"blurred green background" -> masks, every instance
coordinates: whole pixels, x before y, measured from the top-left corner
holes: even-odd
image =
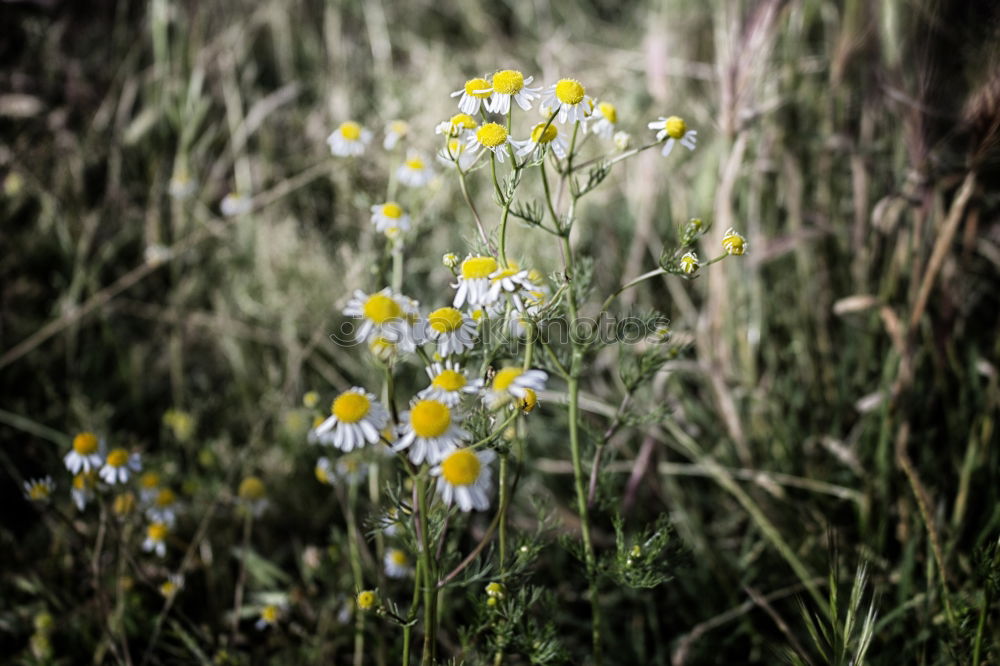
[[[341,515],[310,479],[315,453],[305,446],[302,393],[316,389],[325,405],[337,390],[378,380],[363,356],[328,340],[349,292],[372,288],[386,262],[367,222],[391,162],[375,157],[350,170],[331,158],[324,138],[338,123],[351,117],[378,131],[396,117],[411,122],[411,143],[430,155],[439,145],[432,128],[455,111],[449,94],[470,77],[514,66],[545,84],[570,75],[618,107],[620,125],[645,142],[648,120],[677,113],[699,132],[698,150],[664,160],[653,150],[619,167],[583,208],[575,243],[595,261],[598,295],[654,267],[664,245],[690,216],[712,222],[706,257],[730,225],[747,235],[750,252],[691,281],[650,281],[623,296],[624,308],[663,310],[688,347],[637,400],[639,409],[665,409],[661,424],[633,424],[619,431],[596,525],[598,551],[613,549],[612,512],[636,530],[667,513],[685,554],[669,564],[674,580],[645,592],[604,584],[611,663],[778,663],[794,652],[807,663],[844,663],[816,648],[805,615],[842,632],[856,568],[866,561],[870,580],[861,611],[874,599],[878,610],[869,664],[998,663],[998,362],[1000,355],[1000,239],[997,141],[1000,136],[1000,12],[994,3],[935,0],[571,2],[284,1],[258,2],[50,2],[0,3],[0,430],[4,515],[1,526],[0,653],[29,661],[33,616],[45,609],[55,617],[54,654],[65,663],[81,663],[101,645],[83,557],[70,530],[20,498],[21,480],[51,473],[66,492],[61,458],[75,432],[90,430],[137,448],[183,491],[188,511],[177,534],[189,541],[209,510],[208,531],[177,607],[184,620],[166,631],[152,660],[170,664],[211,658],[224,643],[240,529],[227,505],[242,474],[260,473],[277,508],[256,527],[257,584],[291,590],[295,620],[282,632],[248,635],[234,650],[255,662],[308,663],[347,655],[349,637],[329,628],[348,588],[334,545]],[[513,519],[520,530],[535,530],[534,499],[550,508],[554,525],[536,573],[562,600],[554,617],[573,664],[588,645],[585,582],[554,534],[574,527],[564,413],[549,404]],[[474,229],[455,182],[443,176],[427,192],[423,231],[408,252],[404,291],[428,305],[448,297],[440,254],[468,250]],[[601,433],[618,398],[618,353],[609,348],[594,360],[585,388],[589,428]],[[159,606],[154,591],[137,584],[127,615],[137,655]],[[513,254],[549,273],[559,258],[522,229],[511,235]],[[251,215],[223,219],[218,202],[237,188],[255,197]],[[841,592],[833,622],[805,590]],[[187,201],[169,196],[170,180],[186,172],[196,189]],[[192,417],[191,433],[163,421],[169,409]],[[487,208],[491,192],[483,180],[474,192]]]

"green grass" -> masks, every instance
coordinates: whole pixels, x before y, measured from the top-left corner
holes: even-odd
[[[665,312],[680,350],[632,396],[606,449],[592,517],[607,663],[848,663],[891,664],[997,663],[999,364],[998,127],[1000,15],[988,4],[898,0],[502,4],[349,2],[177,3],[155,0],[146,4],[100,2],[102,10],[7,3],[0,16],[10,35],[0,79],[0,387],[0,458],[6,510],[0,529],[0,653],[35,664],[47,640],[55,663],[114,662],[348,663],[355,631],[337,617],[356,592],[341,497],[314,482],[303,393],[318,390],[323,408],[341,389],[382,380],[366,356],[330,341],[349,293],[376,285],[391,272],[391,258],[370,229],[367,207],[381,198],[390,161],[372,158],[351,169],[330,157],[324,140],[336,123],[353,116],[375,129],[404,117],[427,155],[439,144],[432,127],[455,112],[450,94],[468,77],[515,65],[544,84],[571,75],[618,105],[622,125],[644,142],[648,120],[677,113],[699,131],[697,151],[664,159],[651,150],[620,166],[580,205],[573,243],[595,266],[588,312],[627,281],[652,269],[689,217],[712,223],[701,255],[710,258],[729,225],[748,236],[748,255],[710,267],[697,280],[655,277],[620,295],[613,312]],[[498,636],[510,636],[505,663],[585,663],[590,649],[589,609],[568,440],[564,382],[553,381],[536,420],[510,514],[512,552],[527,547],[498,616],[483,605],[493,546],[448,589],[438,654],[457,663],[492,663]],[[84,429],[134,448],[181,493],[185,510],[163,562],[139,551],[141,525],[74,511],[62,459],[74,434]],[[404,291],[428,305],[451,297],[440,256],[477,247],[476,227],[453,177],[422,193],[422,233],[407,253]],[[590,357],[580,393],[585,468],[626,392],[618,367],[634,350],[609,346]],[[511,220],[509,254],[548,273],[563,270],[554,240]],[[262,476],[272,504],[245,539],[234,493],[246,474]],[[403,630],[378,617],[365,621],[366,663],[397,663]],[[22,479],[55,476],[57,501],[43,509],[19,499]],[[274,630],[254,630],[258,608],[276,591],[288,597],[288,611]],[[657,528],[670,531],[638,572],[624,573],[631,545],[651,539]],[[253,214],[223,219],[218,202],[236,188],[254,195]],[[488,169],[470,177],[473,200],[496,227]],[[492,513],[447,541],[449,557],[472,550]],[[156,586],[184,565],[186,584],[167,613]],[[169,180],[185,168],[197,186],[191,200],[170,198]],[[163,424],[168,409],[185,410],[195,421],[189,437]],[[407,615],[412,585],[406,580],[382,590]],[[425,383],[412,366],[397,380],[397,395],[410,396]],[[371,529],[367,487],[361,487],[361,532]],[[245,588],[242,623],[231,618],[236,588]],[[161,261],[150,261],[150,248],[171,248]],[[363,561],[364,575],[373,582],[378,563]]]

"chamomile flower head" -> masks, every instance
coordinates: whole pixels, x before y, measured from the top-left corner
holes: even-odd
[[[520,269],[515,262],[508,262],[508,266],[504,268],[499,268],[490,275],[490,290],[489,297],[491,302],[497,301],[502,293],[514,294],[515,304],[518,310],[523,309],[523,305],[516,293],[520,290],[530,291],[538,288],[529,279],[529,270]]]
[[[237,491],[237,495],[241,506],[250,511],[253,516],[260,516],[268,506],[267,493],[266,487],[261,479],[256,476],[248,476],[242,479]]]
[[[71,496],[79,512],[83,511],[89,501],[93,499],[97,476],[96,469],[88,472],[81,472],[74,475],[71,490]]]
[[[356,604],[359,610],[364,611],[368,611],[374,608],[377,601],[377,597],[374,591],[370,590],[363,590],[356,595]]]
[[[613,142],[617,150],[622,152],[626,150],[631,146],[632,138],[628,132],[622,131],[616,131],[613,136]]]
[[[460,426],[461,414],[456,409],[439,400],[417,397],[411,402],[410,409],[401,415],[401,435],[392,448],[396,451],[407,450],[410,460],[418,465],[426,461],[432,464],[439,462],[446,454],[455,449],[465,440],[469,438],[469,433]]]
[[[462,89],[452,92],[451,97],[459,97],[458,107],[460,111],[466,114],[473,115],[479,113],[481,106],[489,99],[492,94],[492,88],[489,81],[484,78],[476,77],[466,81]]]
[[[515,400],[522,400],[528,395],[527,390],[537,392],[543,390],[547,379],[547,373],[541,370],[534,369],[524,370],[520,367],[512,366],[503,368],[496,372],[489,386],[486,390],[483,400],[487,407],[491,409],[496,409],[510,403]]]
[[[358,484],[365,479],[368,469],[368,465],[356,454],[342,456],[337,462],[335,468],[335,477],[349,485],[354,485]]]
[[[472,153],[477,153],[482,149],[491,151],[498,161],[504,163],[507,151],[507,146],[512,142],[506,128],[502,124],[492,122],[482,124],[469,139],[467,143],[467,149]]]
[[[51,476],[47,476],[43,478],[33,479],[24,481],[23,486],[24,496],[27,500],[40,503],[47,502],[50,498],[55,486]]]
[[[248,213],[252,208],[252,198],[245,193],[237,192],[228,192],[220,203],[220,212],[227,217],[232,217]]]
[[[99,476],[106,483],[110,485],[126,483],[133,473],[138,473],[141,469],[141,459],[138,453],[129,453],[125,448],[116,448],[109,452],[105,460],[104,466],[100,469]]]
[[[437,345],[437,352],[443,357],[460,354],[474,346],[477,326],[473,319],[456,308],[452,307],[442,307],[431,312],[426,319],[426,334],[428,339],[434,341]]]
[[[495,581],[486,585],[485,590],[486,593],[489,598],[498,599],[504,599],[506,595],[506,591],[504,587],[501,583]]]
[[[166,579],[159,587],[159,591],[162,596],[168,599],[173,597],[184,587],[184,576],[178,573],[168,575]]]
[[[74,438],[70,452],[64,458],[64,462],[68,470],[75,475],[79,473],[98,469],[104,464],[104,445],[93,433],[86,432],[77,434]]]
[[[342,123],[327,137],[327,142],[333,155],[343,157],[363,155],[367,144],[371,141],[372,135],[371,131],[365,128],[355,121],[350,120]]]
[[[397,170],[396,175],[401,184],[411,187],[422,187],[428,184],[433,178],[433,171],[420,153],[410,150],[405,161]]]
[[[143,551],[148,552],[155,552],[157,556],[164,557],[166,553],[166,540],[169,534],[169,526],[161,522],[153,522],[146,527],[146,536],[142,546]]]
[[[517,156],[521,158],[531,154],[532,161],[540,158],[543,148],[548,147],[561,159],[565,159],[568,149],[568,144],[555,123],[542,122],[534,126],[528,139],[512,142],[515,147]]]
[[[357,342],[365,342],[380,337],[399,345],[403,351],[413,351],[415,343],[413,336],[412,325],[417,316],[418,311],[413,300],[398,294],[394,294],[390,288],[386,288],[370,296],[359,290],[355,291],[354,296],[343,310],[345,315],[361,320],[355,335]]]
[[[397,579],[405,578],[412,573],[412,565],[406,552],[397,548],[388,548],[385,553],[383,560],[385,573],[387,577]]]
[[[466,373],[457,362],[449,360],[444,363],[434,363],[427,367],[426,371],[431,381],[431,385],[419,392],[418,397],[437,400],[451,407],[458,405],[463,394],[473,394],[477,393],[482,383],[480,379],[469,379]]]
[[[176,517],[179,506],[178,500],[175,492],[169,488],[160,488],[151,503],[151,505],[147,510],[147,515],[150,520],[166,524],[169,527],[173,527],[176,522]]]
[[[657,130],[656,139],[665,142],[661,151],[662,156],[668,156],[677,142],[692,152],[696,148],[697,131],[689,129],[685,121],[676,115],[670,117],[661,117],[657,120],[649,123],[647,128]]]
[[[159,491],[160,483],[160,477],[158,473],[154,471],[147,471],[139,476],[138,484],[141,502],[148,504],[152,503]]]
[[[182,164],[178,164],[174,169],[168,187],[168,192],[171,197],[178,200],[184,200],[190,197],[196,191],[196,182],[192,179],[186,166]]]
[[[406,232],[410,229],[410,218],[399,203],[393,201],[389,201],[384,203],[371,206],[371,222],[379,232],[387,232],[389,229],[396,228]]]
[[[614,135],[617,125],[618,120],[616,107],[612,104],[608,102],[603,101],[598,103],[588,121],[587,129],[596,135],[609,140]]]
[[[579,81],[569,78],[564,78],[548,88],[543,94],[542,105],[551,109],[558,109],[558,121],[563,124],[572,124],[586,119],[591,109],[591,100],[586,94],[585,88]]]
[[[386,408],[376,400],[374,395],[359,387],[354,387],[337,396],[331,406],[331,415],[312,432],[312,439],[322,445],[333,446],[346,452],[362,447],[366,444],[376,444],[379,440],[379,433],[388,424],[389,414]]]
[[[540,96],[540,88],[532,88],[528,87],[534,79],[530,76],[525,78],[522,72],[508,69],[498,71],[492,76],[491,85],[492,93],[485,103],[487,110],[497,114],[505,115],[509,112],[512,100],[525,111],[530,110],[532,101]]]
[[[135,494],[129,490],[115,496],[112,505],[112,511],[114,515],[120,519],[124,519],[135,511],[137,506],[137,500]]]
[[[385,150],[393,150],[399,141],[409,133],[409,125],[406,121],[397,119],[388,123],[385,130],[385,136],[383,142],[383,146]]]
[[[432,468],[431,474],[438,477],[437,491],[446,505],[457,503],[460,509],[465,512],[476,510],[483,511],[489,509],[489,498],[492,488],[492,482],[489,465],[495,458],[495,453],[490,450],[477,451],[467,448],[462,448],[451,452],[442,459],[439,465]]]
[[[722,248],[730,255],[740,256],[746,253],[747,246],[746,239],[731,227],[726,231],[722,240]]]
[[[320,457],[317,461],[314,467],[314,475],[317,481],[326,485],[333,485],[335,480],[335,473],[331,461],[326,457]]]
[[[491,296],[491,284],[490,277],[499,267],[497,260],[489,256],[477,256],[469,255],[461,264],[458,277],[457,290],[453,304],[454,308],[460,308],[466,303],[472,307],[489,305],[497,300],[497,295]]]
[[[258,618],[255,624],[255,628],[261,631],[275,626],[279,623],[282,612],[281,606],[277,604],[267,604],[261,607]]]
[[[459,265],[460,260],[457,254],[451,252],[447,252],[442,257],[442,265],[449,269],[453,269]]]
[[[683,272],[690,275],[696,272],[700,266],[698,256],[693,252],[688,252],[683,255],[679,261],[679,266]]]
[[[463,171],[465,171],[472,167],[477,158],[477,151],[473,150],[469,147],[469,136],[464,139],[454,138],[449,138],[445,146],[438,152],[437,157],[439,163],[449,168],[455,168],[456,166]],[[469,133],[474,139],[474,133]]]
[[[467,139],[469,134],[473,133],[478,126],[478,122],[470,115],[466,113],[459,113],[452,116],[449,120],[440,123],[435,127],[435,132],[452,138]]]

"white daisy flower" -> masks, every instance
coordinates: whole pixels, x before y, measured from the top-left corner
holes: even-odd
[[[458,405],[461,400],[462,394],[473,394],[477,393],[482,383],[480,379],[470,380],[458,363],[449,360],[444,363],[435,363],[425,369],[431,381],[431,385],[419,392],[418,397],[436,400],[442,402],[450,407]]]
[[[456,138],[450,138],[445,147],[440,150],[437,155],[438,161],[444,166],[454,169],[456,165],[463,171],[467,171],[476,161],[477,155],[476,151],[469,150],[468,143]]]
[[[280,619],[282,612],[281,606],[275,604],[267,604],[261,608],[259,617],[255,624],[256,630],[264,630],[277,625]]]
[[[532,101],[540,96],[539,92],[542,88],[530,88],[526,87],[534,80],[531,76],[525,78],[521,72],[516,70],[502,70],[495,73],[492,77],[491,85],[492,93],[485,103],[487,110],[497,114],[506,115],[510,109],[510,104],[512,99],[524,110],[530,110]]]
[[[147,517],[152,521],[165,524],[171,528],[175,525],[178,507],[178,503],[176,495],[170,488],[160,488],[156,494],[150,506],[147,510]]]
[[[726,231],[722,240],[722,248],[730,255],[740,256],[745,254],[747,247],[746,239],[733,228],[729,227]]]
[[[399,579],[409,576],[413,570],[409,559],[407,555],[403,550],[395,548],[388,548],[385,553],[383,561],[386,576],[390,578]]]
[[[426,322],[426,332],[429,339],[436,342],[438,354],[443,357],[460,354],[474,346],[474,339],[476,335],[476,323],[472,318],[453,307],[443,307],[431,312],[428,316]]]
[[[327,142],[333,155],[342,157],[353,156],[358,156],[364,153],[366,146],[372,138],[372,133],[353,120],[341,123],[327,138]]]
[[[522,310],[523,306],[515,292],[521,289],[530,291],[538,288],[528,279],[529,271],[520,269],[514,262],[508,262],[508,268],[499,268],[490,275],[490,290],[488,298],[492,302],[498,300],[502,292],[514,294],[514,298],[517,309]]]
[[[467,302],[472,307],[489,305],[497,300],[495,296],[491,298],[490,293],[491,286],[490,277],[498,268],[498,264],[495,258],[488,256],[475,256],[469,255],[461,264],[457,284],[453,285],[457,290],[453,304],[454,308],[459,308]]]
[[[492,89],[489,82],[484,78],[476,78],[468,79],[462,89],[453,92],[450,97],[455,97],[460,96],[458,106],[459,110],[466,114],[473,115],[479,113],[480,107],[492,94]]]
[[[99,470],[99,475],[102,480],[110,485],[127,482],[132,473],[138,473],[141,469],[141,459],[138,453],[129,453],[125,448],[116,448],[109,452],[106,458],[104,466]]]
[[[401,184],[411,187],[422,187],[428,184],[433,178],[433,171],[420,154],[414,151],[409,152],[405,161],[397,170],[396,175]]]
[[[662,156],[668,156],[677,142],[692,152],[696,147],[697,131],[688,129],[686,123],[682,118],[675,116],[668,117],[661,117],[656,121],[648,123],[648,128],[658,130],[656,137],[658,141],[666,140],[661,152]]]
[[[542,285],[527,289],[522,298],[524,307],[513,309],[510,314],[510,320],[511,332],[518,337],[525,337],[530,319],[539,315],[550,297],[548,286]],[[528,279],[536,286],[541,281],[541,277],[536,270],[529,271]]]
[[[466,144],[468,152],[477,153],[481,149],[491,150],[498,160],[503,163],[507,152],[507,148],[511,141],[506,128],[501,124],[490,122],[482,124],[469,139]]]
[[[572,124],[576,122],[585,120],[591,109],[591,100],[586,94],[585,88],[578,80],[566,78],[560,80],[545,91],[542,101],[542,105],[551,109],[558,109],[558,122]]]
[[[396,228],[406,232],[410,229],[410,217],[398,203],[390,201],[388,202],[371,206],[371,221],[378,232],[387,232],[389,229]]]
[[[88,472],[82,472],[74,475],[72,484],[71,495],[74,503],[79,511],[83,511],[89,501],[93,499],[96,482],[96,470]]]
[[[169,533],[169,528],[167,524],[160,522],[153,522],[147,528],[146,533],[146,537],[142,545],[143,552],[155,552],[158,557],[164,557],[166,553],[166,539]]]
[[[152,504],[158,494],[160,485],[160,479],[159,474],[153,471],[147,471],[140,476],[138,481],[140,500],[145,504]]]
[[[231,217],[248,213],[252,207],[252,198],[245,194],[237,192],[229,192],[222,200],[220,204],[220,212],[227,217]]]
[[[383,143],[384,150],[392,150],[399,142],[402,138],[406,136],[409,130],[409,125],[405,120],[392,120],[386,127]]]
[[[187,168],[182,165],[178,165],[174,170],[168,186],[168,192],[171,197],[178,200],[183,200],[188,198],[195,192],[196,186],[195,181],[191,178]]]
[[[617,124],[617,111],[615,106],[607,102],[599,102],[588,121],[586,129],[596,135],[606,139],[611,139],[614,135]]]
[[[355,334],[357,342],[371,341],[377,338],[383,338],[389,342],[398,344],[403,351],[413,351],[415,343],[413,327],[418,315],[415,301],[402,295],[394,295],[389,287],[369,296],[358,289],[343,311],[344,315],[363,319]]]
[[[452,116],[449,120],[439,123],[435,129],[435,133],[444,135],[451,138],[467,139],[470,134],[472,134],[478,125],[477,121],[470,115],[466,113],[460,113]]]
[[[392,449],[396,451],[408,450],[409,460],[418,465],[426,461],[432,464],[439,462],[445,454],[457,448],[461,441],[469,437],[469,433],[459,426],[461,415],[455,410],[440,400],[415,398],[409,410],[401,415],[402,434]]]
[[[34,502],[47,502],[50,498],[55,486],[51,476],[47,476],[43,478],[27,480],[23,482],[24,497],[28,500]]]
[[[516,149],[516,153],[519,159],[531,154],[531,160],[539,160],[543,147],[548,146],[561,159],[565,159],[568,151],[568,143],[559,131],[557,126],[553,123],[542,122],[534,126],[529,138],[521,141],[512,141]]]
[[[319,457],[314,467],[314,474],[316,479],[321,483],[327,485],[333,485],[335,478],[335,474],[332,463],[330,461],[327,457]]]
[[[682,271],[687,274],[692,274],[699,269],[699,260],[695,252],[688,252],[683,255],[679,261],[679,265]]]
[[[104,461],[104,444],[93,433],[85,432],[76,435],[73,440],[72,449],[64,458],[64,462],[68,470],[75,475],[79,473],[99,469]]]
[[[361,482],[366,476],[368,469],[368,465],[363,462],[358,455],[348,455],[340,458],[335,467],[336,477],[350,485],[355,485]]]
[[[241,482],[238,488],[237,494],[240,504],[252,513],[253,517],[260,517],[269,505],[266,495],[266,487],[260,478],[255,476],[247,476]]]
[[[507,367],[496,372],[490,385],[486,390],[483,401],[489,409],[496,409],[505,405],[515,399],[522,400],[526,398],[529,390],[536,393],[544,389],[548,374],[543,371],[535,369],[525,370],[519,367]]]
[[[176,595],[184,586],[184,576],[178,572],[167,576],[167,579],[159,586],[159,590],[162,596],[166,598],[170,598]]]
[[[360,387],[354,387],[336,397],[331,406],[331,416],[324,421],[311,433],[310,438],[323,445],[333,446],[346,452],[362,447],[367,443],[374,444],[379,441],[379,433],[388,424],[389,414],[385,407],[375,400],[375,396]]]
[[[443,459],[440,464],[432,468],[431,473],[438,477],[437,490],[446,506],[456,502],[464,513],[473,510],[486,511],[489,507],[489,495],[492,489],[492,482],[489,465],[495,458],[495,454],[492,450],[474,451],[466,447],[452,452]]]

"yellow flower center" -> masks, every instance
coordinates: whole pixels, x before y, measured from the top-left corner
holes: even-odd
[[[389,132],[399,135],[405,135],[408,131],[409,127],[408,123],[402,120],[393,120],[389,125]]]
[[[686,134],[687,128],[686,123],[682,118],[675,116],[670,116],[665,123],[665,129],[669,137],[679,140]]]
[[[401,318],[402,314],[402,309],[398,303],[392,298],[386,294],[378,293],[369,297],[366,301],[363,307],[363,313],[365,317],[380,325],[392,320]]]
[[[95,474],[92,470],[91,472],[80,473],[74,476],[73,481],[73,488],[76,490],[83,490],[92,488],[95,484]]]
[[[617,123],[617,111],[615,106],[607,102],[600,102],[598,107],[603,117],[613,124]]]
[[[474,78],[466,81],[464,88],[466,94],[481,99],[487,98],[491,95],[490,84],[485,78]]]
[[[479,460],[473,451],[466,449],[459,449],[445,458],[441,465],[441,473],[443,478],[452,485],[459,486],[471,485],[478,479],[481,465]]]
[[[155,504],[159,507],[165,508],[173,505],[176,500],[176,495],[171,489],[165,488],[158,493],[155,499]]]
[[[488,278],[490,274],[496,271],[498,266],[497,262],[494,258],[490,257],[477,256],[468,258],[463,261],[461,267],[461,274],[464,279],[481,279]]]
[[[408,563],[408,559],[406,554],[403,550],[396,549],[390,552],[390,559],[392,563],[398,566],[406,566]]]
[[[521,72],[514,70],[503,70],[494,74],[492,80],[493,88],[495,92],[503,94],[515,94],[523,89],[524,83],[524,78]]]
[[[584,99],[585,93],[585,88],[580,82],[573,79],[562,79],[555,85],[555,96],[560,103],[570,105],[574,105],[578,104]]]
[[[122,516],[130,513],[134,510],[136,501],[133,493],[129,492],[115,497],[112,507],[113,511],[116,515]]]
[[[261,611],[261,617],[267,624],[275,624],[277,621],[279,612],[278,607],[272,604],[264,607]]]
[[[330,476],[327,467],[320,465],[316,465],[314,469],[314,474],[316,479],[321,483],[327,484],[331,483]]]
[[[356,392],[345,392],[336,398],[333,403],[331,409],[332,414],[339,420],[346,423],[355,423],[359,421],[368,414],[371,404],[367,396]]]
[[[265,495],[266,491],[263,482],[257,477],[252,476],[244,479],[241,483],[238,490],[238,494],[241,499],[253,501],[262,499]]]
[[[432,329],[440,333],[447,333],[455,331],[461,326],[463,319],[461,312],[457,309],[452,307],[442,307],[430,313],[428,317],[428,322]]]
[[[411,408],[410,417],[411,426],[416,435],[429,438],[441,436],[447,431],[451,423],[451,413],[449,408],[438,400],[420,400]]]
[[[153,472],[145,472],[140,478],[139,483],[142,488],[147,489],[155,489],[159,484],[159,477],[157,473]]]
[[[311,409],[315,407],[318,403],[320,397],[318,392],[314,391],[309,391],[303,395],[302,401],[304,406]]]
[[[448,391],[458,391],[466,385],[466,379],[463,373],[450,369],[446,369],[436,376],[432,382],[432,386]]]
[[[346,121],[339,126],[339,132],[343,138],[354,142],[360,138],[362,129],[359,123],[352,121]]]
[[[530,413],[537,405],[538,398],[534,390],[530,389],[525,389],[525,395],[523,399],[519,401],[519,406],[524,413]]]
[[[123,466],[129,461],[129,455],[126,449],[119,448],[111,451],[108,455],[106,461],[108,465],[118,468]]]
[[[174,595],[177,591],[177,584],[169,580],[162,583],[159,589],[161,594],[165,597],[170,597]]]
[[[147,527],[147,537],[154,541],[163,541],[166,537],[168,533],[168,528],[166,524],[158,522],[154,522]]]
[[[481,145],[491,148],[495,148],[505,143],[508,136],[506,129],[501,125],[497,123],[485,123],[476,132],[477,139]]]
[[[40,500],[47,499],[50,494],[50,488],[45,482],[37,482],[32,484],[29,490],[29,497],[33,500]]]
[[[491,281],[496,282],[502,280],[502,279],[511,277],[515,275],[519,272],[519,269],[512,267],[507,268],[503,269],[497,271],[492,274]]]
[[[554,124],[540,123],[534,127],[531,133],[531,140],[540,144],[548,143],[554,140],[558,134],[558,130]]]
[[[448,143],[448,149],[451,156],[456,156],[462,153],[464,149],[464,145],[460,141],[456,139],[451,139]]]
[[[416,156],[412,156],[407,159],[404,163],[406,167],[410,169],[419,171],[424,169],[425,165],[423,160]]]
[[[736,233],[725,236],[722,242],[723,248],[730,254],[739,256],[745,254],[745,239]]]
[[[516,379],[523,374],[523,369],[515,367],[508,367],[502,369],[496,373],[493,382],[493,390],[498,391],[507,391]]]
[[[381,211],[384,216],[393,219],[398,219],[402,217],[403,213],[402,207],[397,202],[388,202],[383,205]]]
[[[73,448],[75,452],[81,455],[90,455],[97,452],[99,443],[97,437],[91,433],[82,433],[75,436],[73,443]]]
[[[373,591],[365,590],[358,593],[356,600],[359,609],[366,611],[371,609],[375,605],[376,597]]]
[[[463,113],[459,113],[451,117],[449,122],[453,130],[458,129],[466,129],[471,130],[476,128],[477,124],[476,120],[471,115]]]

